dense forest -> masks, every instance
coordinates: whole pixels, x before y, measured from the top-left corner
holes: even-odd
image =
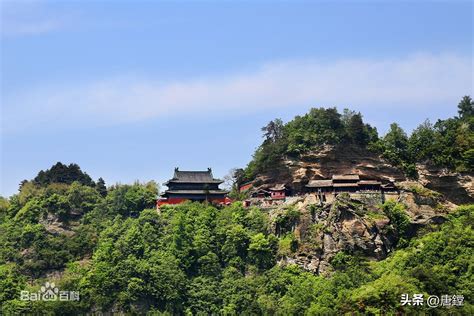
[[[164,207],[159,214],[153,207],[157,189],[154,183],[112,186],[104,198],[96,188],[74,182],[70,184],[51,184],[40,187],[30,183],[24,185],[19,193],[8,200],[2,200],[0,234],[0,298],[3,314],[37,313],[74,314],[95,311],[120,311],[141,313],[148,311],[165,312],[171,314],[328,314],[355,311],[367,313],[422,311],[427,307],[401,306],[399,302],[402,293],[449,294],[464,295],[464,306],[456,312],[472,315],[474,308],[468,303],[473,294],[473,241],[474,206],[459,207],[444,224],[420,238],[413,239],[408,247],[397,249],[387,260],[370,263],[356,253],[339,253],[331,262],[335,272],[329,276],[316,276],[294,265],[278,266],[277,261],[293,247],[287,235],[279,236],[269,233],[270,217],[258,208],[245,209],[239,203],[220,209],[207,205],[193,203]],[[37,291],[42,284],[52,278],[61,290],[74,290],[80,293],[81,301],[21,301],[17,294],[22,290]],[[380,207],[390,210],[397,206],[389,203]],[[396,227],[404,229],[401,221]],[[62,271],[56,276],[53,271]]]
[[[259,207],[244,208],[238,201],[229,206],[217,207],[204,203],[189,203],[155,209],[158,188],[155,182],[105,186],[104,179],[93,180],[75,164],[66,165],[58,163],[50,169],[39,172],[35,179],[22,181],[18,193],[8,198],[0,198],[0,315],[41,314],[74,315],[98,312],[122,312],[134,314],[186,314],[327,315],[348,313],[379,314],[410,313],[458,314],[473,315],[474,263],[474,205],[461,206],[446,216],[442,224],[429,226],[415,236],[407,236],[385,260],[371,262],[359,252],[340,252],[331,259],[331,273],[318,275],[306,271],[294,264],[279,264],[280,259],[292,253],[300,246],[291,228],[300,214],[289,206],[281,216],[274,217]],[[408,136],[397,124],[393,124],[386,136],[380,137],[375,128],[363,122],[361,115],[347,110],[341,115],[334,109],[316,109],[285,124],[278,119],[264,127],[265,139],[244,173],[248,179],[267,168],[282,155],[297,156],[325,144],[354,143],[378,152],[416,178],[415,162],[425,161],[459,171],[472,171],[474,164],[474,115],[472,99],[464,97],[458,107],[460,116],[431,123],[425,122]],[[426,306],[400,305],[401,294],[411,294],[463,296],[463,306],[430,309]],[[20,291],[38,292],[46,282],[53,282],[60,290],[77,291],[81,300],[32,301],[20,300]],[[396,230],[398,236],[405,236],[408,223],[404,205],[392,200],[377,206],[390,220],[390,229]],[[276,221],[281,229],[278,234],[271,229]]]

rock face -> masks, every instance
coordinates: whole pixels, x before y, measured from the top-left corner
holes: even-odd
[[[310,180],[331,178],[332,174],[359,174],[360,178],[402,181],[406,180],[402,171],[397,168],[392,166],[377,155],[363,148],[356,146],[348,145],[346,146],[326,146],[316,151],[311,152],[297,159],[286,158],[279,167],[272,170],[272,171],[257,178],[256,182],[256,186],[269,186],[275,183],[284,183],[296,192],[304,191],[304,187]]]
[[[291,257],[282,258],[280,264],[295,263],[314,273],[323,274],[330,272],[330,261],[338,252],[357,253],[374,260],[383,259],[392,249],[397,238],[395,232],[386,229],[390,221],[380,211],[372,218],[368,218],[362,210],[363,206],[360,202],[351,200],[345,195],[339,196],[334,203],[322,205],[314,204],[316,199],[313,195],[309,195],[304,200],[298,203],[297,208],[300,212],[300,216],[294,232],[298,239],[299,243],[298,251]]]
[[[261,175],[254,180],[254,186],[258,188],[268,188],[278,183],[283,183],[294,193],[304,192],[305,185],[311,180],[327,179],[336,174],[357,174],[363,179],[393,180],[397,182],[402,182],[407,180],[403,172],[390,164],[378,155],[364,148],[352,145],[345,146],[327,146],[309,153],[297,159],[286,157],[279,165],[274,167],[271,171]],[[420,164],[416,166],[419,174],[419,183],[429,189],[439,192],[444,195],[446,199],[455,204],[463,204],[474,203],[474,173],[458,173],[450,172],[445,169]]]
[[[378,206],[387,199],[393,199],[405,205],[410,224],[406,232],[406,239],[414,236],[422,230],[429,230],[432,224],[439,224],[445,221],[446,215],[460,204],[474,203],[474,175],[449,172],[443,169],[418,164],[419,181],[408,181],[401,170],[391,165],[379,156],[363,148],[355,146],[327,146],[297,159],[286,158],[269,172],[258,177],[253,183],[254,187],[265,189],[279,183],[284,183],[295,195],[290,202],[275,207],[273,211],[277,214],[290,204],[297,209],[300,215],[297,222],[292,224],[292,232],[298,243],[298,249],[290,255],[286,252],[280,256],[280,264],[295,263],[308,270],[320,274],[330,273],[332,268],[330,263],[335,254],[341,251],[352,254],[359,254],[371,260],[380,260],[386,257],[394,248],[400,238],[394,225]],[[368,197],[360,194],[341,194],[336,199],[330,198],[323,205],[313,194],[303,195],[305,186],[311,180],[331,178],[335,174],[357,174],[363,179],[394,180],[400,191],[393,195]],[[280,236],[286,232],[276,225],[273,232]]]
[[[474,203],[474,173],[460,173],[450,172],[445,169],[420,164],[416,166],[420,178],[419,182],[426,187],[432,190],[442,193],[449,200],[456,204],[465,204]]]
[[[332,271],[331,260],[338,252],[342,251],[346,253],[360,255],[370,260],[382,260],[393,250],[400,237],[390,220],[380,208],[378,199],[363,201],[352,198],[347,194],[340,194],[335,201],[321,205],[313,194],[301,198],[293,206],[301,213],[298,220],[293,227],[293,233],[298,241],[298,249],[291,255],[282,256],[279,263],[283,265],[290,263],[296,264],[313,273],[326,275]],[[429,228],[431,224],[438,224],[444,222],[453,205],[429,190],[426,194],[433,193],[433,197],[423,196],[408,191],[401,194],[395,199],[406,206],[406,214],[410,220],[408,235],[413,236],[423,228]],[[274,233],[278,235],[283,233],[280,228],[273,226]],[[419,185],[415,182],[404,185]],[[281,212],[281,209],[277,209],[272,212]]]

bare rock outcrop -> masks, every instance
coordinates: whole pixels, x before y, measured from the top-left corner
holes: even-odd
[[[327,179],[336,174],[357,174],[363,179],[391,180],[400,183],[408,180],[400,169],[390,164],[380,156],[366,149],[355,145],[333,146],[328,145],[312,151],[297,158],[286,157],[270,171],[259,176],[254,181],[254,187],[266,189],[273,186],[277,183],[283,183],[294,193],[305,192],[305,186],[310,180]],[[418,163],[417,168],[419,176],[418,183],[429,189],[439,192],[449,201],[457,205],[474,203],[474,173],[461,173],[451,172],[446,169]]]
[[[418,164],[417,169],[419,176],[419,182],[427,188],[441,193],[452,202],[456,204],[465,204],[474,203],[474,173],[462,173],[452,172],[446,169],[422,164]]]
[[[283,183],[296,195],[297,200],[292,204],[299,212],[298,221],[285,227],[273,226],[274,233],[281,236],[291,227],[294,238],[298,241],[298,249],[291,253],[285,252],[280,254],[280,264],[295,263],[307,270],[319,274],[331,273],[331,259],[340,251],[361,255],[371,260],[382,260],[394,249],[401,237],[394,224],[380,208],[380,204],[389,199],[394,199],[404,205],[406,215],[409,219],[409,227],[405,229],[403,238],[408,239],[445,221],[448,214],[460,204],[474,203],[474,173],[454,173],[447,170],[426,165],[417,165],[419,180],[408,180],[400,169],[390,164],[378,155],[364,148],[352,145],[346,146],[325,146],[297,158],[286,157],[270,171],[259,176],[253,183],[254,187],[265,189]],[[314,194],[305,195],[305,186],[310,180],[327,179],[336,174],[358,174],[361,179],[394,180],[399,190],[395,193],[378,193],[372,197],[368,194],[342,194],[322,202]],[[283,214],[283,209],[292,203],[287,202],[277,206],[272,205],[275,218]]]
[[[350,253],[358,253],[374,260],[379,260],[385,258],[392,248],[397,236],[394,232],[385,230],[390,221],[379,211],[371,213],[372,218],[367,217],[363,210],[363,205],[359,202],[352,200],[345,195],[340,196],[334,203],[323,205],[313,204],[314,196],[309,195],[304,202],[299,204],[300,217],[294,231],[299,240],[299,249],[293,256],[282,258],[281,264],[295,263],[310,271],[320,274],[325,274],[331,271],[330,261],[338,252],[343,251]]]
[[[342,251],[347,253],[360,255],[370,260],[382,260],[394,249],[400,237],[392,222],[376,203],[369,204],[363,201],[352,198],[347,194],[341,194],[331,203],[320,204],[315,196],[310,194],[293,205],[299,213],[298,221],[291,226],[293,234],[298,241],[298,249],[294,253],[281,256],[279,263],[283,265],[291,263],[296,264],[313,273],[325,275],[332,272],[331,260],[337,253]],[[414,236],[424,227],[429,228],[431,224],[439,224],[445,221],[446,217],[455,205],[446,200],[439,194],[428,189],[423,189],[427,191],[416,191],[417,193],[405,191],[395,199],[406,206],[405,212],[409,219],[410,225],[407,232],[408,236]],[[422,187],[418,182],[404,182],[405,187]],[[274,225],[274,233],[281,235],[286,232]],[[274,214],[282,214],[282,207],[270,212]]]
[[[359,174],[360,178],[387,180],[404,181],[406,179],[402,171],[387,162],[378,155],[364,148],[352,145],[340,146],[330,146],[328,145],[297,158],[286,157],[280,164],[269,172],[258,177],[255,182],[255,186],[268,187],[276,183],[285,183],[287,187],[292,189],[296,192],[304,191],[304,187],[310,180],[331,178],[333,174]]]

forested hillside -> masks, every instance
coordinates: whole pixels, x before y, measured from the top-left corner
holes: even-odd
[[[404,293],[423,293],[432,295],[455,294],[464,296],[464,307],[455,310],[470,315],[474,310],[470,304],[473,286],[473,230],[474,210],[472,206],[458,208],[442,226],[420,238],[413,239],[408,247],[396,250],[388,259],[378,262],[370,262],[356,253],[338,253],[331,262],[333,272],[328,276],[319,276],[305,271],[295,265],[277,266],[277,261],[293,246],[287,235],[279,236],[268,231],[272,222],[267,213],[257,208],[245,209],[238,203],[222,209],[195,203],[166,207],[159,213],[151,209],[156,191],[151,183],[145,185],[117,186],[110,189],[106,197],[102,197],[97,190],[75,182],[70,185],[51,184],[43,188],[23,186],[22,191],[10,201],[2,201],[0,288],[2,312],[6,314],[35,313],[75,314],[96,311],[119,311],[134,312],[157,311],[179,314],[189,313],[258,314],[316,314],[355,311],[376,313],[414,310],[420,312],[427,307],[400,306],[400,296]],[[45,281],[54,282],[61,290],[74,290],[80,293],[80,301],[31,302],[19,300],[18,293],[25,289],[36,292]],[[402,229],[401,221],[396,228]]]
[[[0,315],[39,314],[74,315],[90,313],[173,314],[339,315],[344,313],[383,314],[408,313],[473,314],[474,264],[474,205],[457,206],[445,199],[441,193],[427,189],[419,182],[410,182],[403,189],[407,193],[397,200],[389,200],[384,203],[351,199],[348,194],[341,194],[333,203],[319,204],[304,196],[295,203],[272,209],[245,207],[237,200],[230,206],[216,207],[206,203],[187,203],[154,208],[159,190],[155,182],[106,186],[103,179],[94,180],[77,165],[57,163],[52,168],[39,172],[35,179],[22,181],[17,194],[0,200]],[[458,106],[459,116],[431,124],[426,121],[409,136],[395,123],[384,137],[380,137],[375,128],[363,122],[361,114],[347,111],[341,115],[334,109],[313,109],[307,114],[285,124],[277,119],[264,128],[265,139],[246,169],[237,174],[237,181],[250,180],[259,174],[275,167],[283,156],[298,157],[327,144],[355,146],[379,154],[413,178],[419,177],[415,164],[421,161],[459,172],[469,172],[473,170],[474,126],[473,101],[466,96]],[[417,294],[455,297],[462,306],[432,308],[401,303],[402,294]],[[37,293],[46,282],[53,283],[59,290],[78,292],[79,300],[21,300],[20,292]],[[320,266],[315,271],[294,260],[296,254],[309,260],[317,260]]]
[[[355,145],[369,150],[374,153],[379,154],[393,165],[402,169],[408,177],[416,179],[418,175],[415,163],[426,163],[460,172],[474,170],[474,103],[470,96],[464,96],[458,105],[458,116],[438,121],[433,124],[428,120],[422,123],[409,135],[396,123],[391,124],[388,132],[384,136],[379,135],[376,128],[363,122],[362,114],[346,109],[340,114],[336,108],[313,108],[307,114],[297,117],[285,124],[279,119],[275,119],[262,128],[264,140],[260,147],[256,150],[252,160],[245,169],[239,173],[240,182],[252,181],[257,175],[267,172],[282,162],[284,156],[298,157],[310,151],[316,151],[326,145]]]

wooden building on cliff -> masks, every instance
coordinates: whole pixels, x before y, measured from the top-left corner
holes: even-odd
[[[359,179],[360,181],[359,175],[354,174],[351,174],[347,175],[333,175],[332,178],[332,185],[335,193],[342,192],[356,192],[359,188],[359,183],[358,185]]]
[[[274,200],[285,200],[286,196],[286,186],[283,184],[278,184],[271,188],[269,188],[271,198]]]
[[[368,192],[397,192],[397,188],[393,182],[382,184],[382,182],[378,180],[360,179],[359,175],[352,174],[348,175],[333,175],[331,179],[317,180],[311,180],[306,186],[307,192],[322,193],[322,194],[331,193],[337,194],[343,192],[353,193],[357,192],[361,193]]]
[[[215,203],[226,203],[227,201],[226,196],[228,192],[219,188],[219,186],[223,181],[219,179],[214,179],[211,168],[206,171],[181,171],[177,168],[175,168],[173,178],[164,183],[168,188],[165,192],[161,194],[161,198],[157,202],[157,207],[167,204],[177,204],[186,201],[205,201]]]

